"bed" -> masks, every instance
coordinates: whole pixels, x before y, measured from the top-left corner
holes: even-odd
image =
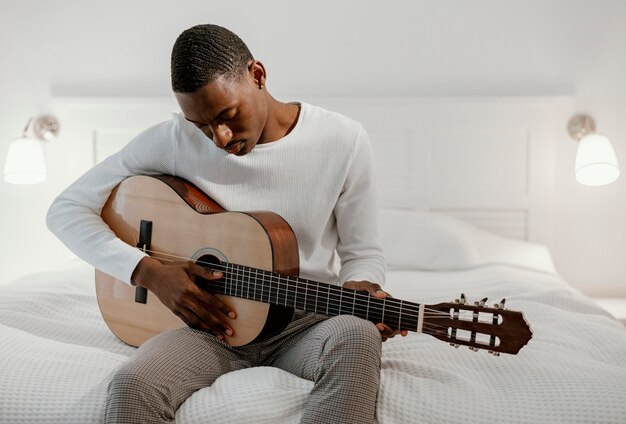
[[[490,305],[504,298],[510,309],[523,311],[534,332],[531,341],[516,355],[495,356],[462,348],[456,349],[428,335],[413,333],[404,338],[397,337],[384,343],[377,415],[380,423],[544,423],[626,423],[626,328],[593,302],[564,281],[555,270],[545,245],[501,237],[441,213],[400,210],[381,210],[381,232],[388,259],[386,290],[396,297],[426,303],[449,301],[464,293],[470,301],[488,296]],[[135,349],[117,340],[102,320],[95,297],[92,267],[76,259],[50,271],[30,274],[0,285],[0,423],[97,423],[102,421],[106,387],[115,369],[125,362]],[[262,367],[237,371],[220,377],[211,387],[198,390],[177,411],[178,424],[211,423],[298,423],[312,383],[275,368]]]

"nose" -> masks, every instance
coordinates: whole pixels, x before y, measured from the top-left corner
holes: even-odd
[[[233,138],[233,134],[231,130],[225,124],[221,124],[212,127],[213,137],[213,141],[218,147],[223,149]]]

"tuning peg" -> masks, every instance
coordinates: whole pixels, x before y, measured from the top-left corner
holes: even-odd
[[[449,344],[454,347],[457,348],[461,347],[459,346],[461,345],[451,342]]]
[[[496,356],[500,356],[500,352],[497,352],[492,350],[488,350],[488,353],[493,355]]]
[[[486,303],[488,299],[487,297],[486,297],[479,301],[475,301],[474,304],[476,306],[485,306]]]
[[[471,346],[470,345],[469,349],[475,352],[478,352],[479,350],[479,348]]]
[[[500,303],[494,304],[494,308],[499,309],[504,309],[504,307],[506,299],[503,298]]]

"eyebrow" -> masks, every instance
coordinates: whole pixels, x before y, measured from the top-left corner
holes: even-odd
[[[236,107],[236,104],[231,104],[218,113],[216,117],[218,117],[222,115],[228,111]],[[186,120],[195,124],[200,124],[205,125],[208,123],[195,121],[185,116],[185,118]],[[215,119],[214,117],[213,121]]]

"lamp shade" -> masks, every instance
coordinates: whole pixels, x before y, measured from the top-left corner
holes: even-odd
[[[608,184],[616,180],[619,175],[619,167],[616,155],[609,139],[602,135],[593,133],[587,135],[580,139],[575,162],[575,168],[576,180],[583,185],[592,186],[598,186]]]
[[[5,181],[15,184],[36,184],[45,181],[47,174],[46,164],[42,147],[41,142],[33,138],[23,137],[15,140],[11,142],[6,159],[4,171]]]

